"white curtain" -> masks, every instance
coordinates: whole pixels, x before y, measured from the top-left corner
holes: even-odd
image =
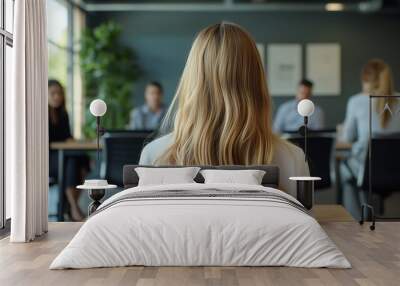
[[[6,187],[11,188],[11,234],[10,241],[15,242],[27,242],[47,232],[48,227],[47,201],[48,197],[48,101],[47,73],[48,59],[46,17],[46,0],[16,0],[15,4],[14,45],[13,91],[12,96],[6,100],[6,164],[7,168],[6,179]]]

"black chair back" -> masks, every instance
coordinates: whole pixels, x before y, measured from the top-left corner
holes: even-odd
[[[150,132],[107,132],[103,137],[103,161],[101,171],[102,177],[108,180],[109,184],[115,184],[123,188],[123,166],[129,164],[138,164],[139,162],[141,152],[146,142],[150,141],[152,133]]]
[[[335,136],[336,132],[336,129],[334,128],[330,128],[314,130],[309,128],[307,130],[308,136],[318,137],[323,136]],[[298,137],[300,133],[301,136],[303,136],[304,132],[304,126],[302,126],[297,130],[285,130],[281,133],[284,135],[288,135],[290,137]]]
[[[330,136],[311,136],[307,138],[308,160],[310,171],[311,176],[321,177],[321,180],[315,182],[315,189],[321,189],[328,188],[332,185],[331,174],[331,160],[333,152],[334,142],[334,138]],[[289,141],[296,145],[304,150],[304,138],[297,136],[288,138],[288,142]]]
[[[372,192],[381,194],[382,195],[395,191],[400,191],[400,137],[396,136],[397,137],[385,137],[375,138],[371,140],[371,160],[372,170],[371,180]],[[362,182],[360,186],[362,190],[369,191],[369,157],[367,152],[364,166]]]

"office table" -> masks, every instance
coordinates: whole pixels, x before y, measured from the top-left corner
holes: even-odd
[[[336,151],[349,151],[351,149],[352,145],[351,143],[343,142],[336,142],[336,143],[335,147]]]
[[[94,141],[67,141],[63,142],[54,142],[50,143],[50,149],[53,150],[79,150],[83,151],[88,150],[90,151],[97,150],[97,143]],[[101,144],[99,148],[102,148]]]
[[[59,202],[57,215],[58,221],[64,221],[65,197],[65,186],[64,173],[65,159],[68,155],[71,156],[81,154],[86,152],[95,151],[97,150],[97,143],[94,141],[67,141],[63,142],[54,142],[50,143],[50,150],[58,151],[58,178],[57,182],[59,187]],[[102,147],[100,144],[100,150]]]

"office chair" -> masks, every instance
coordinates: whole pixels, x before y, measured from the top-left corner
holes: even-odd
[[[308,162],[311,176],[321,177],[321,180],[315,182],[315,189],[318,190],[328,188],[332,185],[331,170],[331,166],[334,144],[334,138],[330,136],[319,136],[315,134],[311,133],[307,140],[308,158]],[[304,150],[304,137],[294,136],[286,139]]]
[[[124,165],[131,164],[138,164],[141,152],[146,142],[150,140],[152,133],[148,132],[106,132],[103,137],[103,159],[101,169],[101,176],[105,179],[107,179],[110,184],[115,184],[123,188],[122,171]]]
[[[307,131],[309,136],[335,136],[336,133],[336,129],[332,128],[319,129],[317,130],[308,128]],[[300,130],[285,130],[281,133],[284,135],[286,135],[289,137],[295,137],[299,135],[299,132],[303,137],[303,130],[299,129]]]
[[[362,177],[357,180],[357,187],[360,191],[368,193],[368,197],[367,204],[362,205],[360,225],[364,223],[364,213],[365,209],[369,209],[371,212],[372,221],[371,230],[375,230],[375,212],[372,203],[372,196],[373,194],[378,196],[380,204],[380,213],[383,213],[383,205],[384,199],[392,193],[400,190],[400,148],[400,136],[396,134],[397,135],[382,136],[371,139],[371,144],[365,158],[365,163],[362,167],[361,173]],[[371,165],[370,167],[369,150],[371,155]]]

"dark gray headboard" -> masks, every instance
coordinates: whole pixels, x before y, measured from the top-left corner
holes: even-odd
[[[263,178],[262,183],[263,186],[272,187],[277,188],[279,183],[279,169],[277,166],[263,165],[243,166],[239,165],[228,165],[224,166],[197,166],[203,169],[217,169],[238,170],[251,169],[262,170],[267,171]],[[161,167],[165,168],[176,167],[189,167],[187,166],[160,166],[138,165],[125,165],[123,169],[123,180],[124,188],[129,188],[134,187],[138,185],[139,178],[135,170],[136,167],[145,167],[154,168]],[[196,176],[195,181],[199,183],[203,183],[204,179],[200,173]]]

